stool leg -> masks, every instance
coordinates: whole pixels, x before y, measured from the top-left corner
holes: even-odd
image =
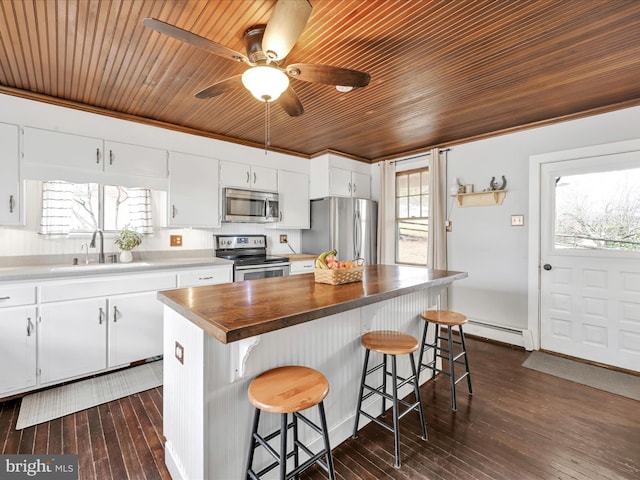
[[[452,408],[453,412],[457,411],[456,394],[456,381],[455,372],[454,351],[454,347],[452,333],[452,327],[448,325],[447,329],[448,347],[449,365],[449,369],[451,386]]]
[[[327,425],[325,412],[323,402],[320,402],[318,405],[320,415],[321,425],[323,432],[323,436],[325,448],[326,452],[327,450],[326,461],[330,480],[335,480],[335,476],[334,465],[331,450],[329,439],[329,433]]]
[[[287,418],[288,414],[284,413],[285,414],[281,414],[280,449],[280,480],[285,480],[287,475],[286,476],[287,464]]]
[[[370,351],[367,348],[365,351],[365,356],[363,368],[361,377],[360,390],[357,404],[356,415],[353,434],[352,438],[357,438],[358,425],[362,402],[363,395],[364,391],[364,387],[366,379],[368,364]]]
[[[473,394],[472,388],[471,377],[470,373],[466,347],[463,331],[462,327],[460,324],[459,329],[461,340],[462,348],[464,353],[465,369],[466,367],[468,388],[469,396]]]
[[[294,459],[294,469],[297,469],[299,465],[299,450],[298,443],[299,445],[298,434],[298,417],[296,413],[292,413],[293,433],[293,437]],[[294,477],[295,480],[299,480],[299,476],[297,473]]]
[[[414,379],[414,389],[417,405],[418,403],[418,411],[422,433],[422,440],[428,440],[423,409],[419,385],[419,369],[416,369],[414,358],[412,354],[409,354],[412,372]]]
[[[387,389],[387,355],[383,353],[383,365],[384,363],[383,371],[382,376],[383,374],[382,385],[382,392],[386,393]],[[385,417],[386,413],[386,399],[383,395],[382,400],[382,406],[381,417]]]
[[[401,465],[400,458],[400,442],[399,435],[398,400],[397,375],[396,355],[392,355],[392,378],[393,400],[393,416],[394,438],[395,467],[399,469]]]
[[[247,462],[246,473],[246,478],[250,479],[249,471],[251,470],[255,450],[257,443],[254,436],[257,432],[259,421],[260,414],[260,410],[256,408],[254,411],[254,416],[253,420],[251,433],[249,450]]]
[[[429,323],[428,321],[424,321],[425,325],[423,331],[421,346],[419,351],[418,368],[418,373],[419,373],[423,370],[422,365],[423,367],[423,360],[427,339]]]

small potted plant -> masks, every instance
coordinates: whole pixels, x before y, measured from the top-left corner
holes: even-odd
[[[131,250],[141,244],[143,236],[128,226],[119,231],[114,242],[121,251],[120,256],[120,262],[124,263],[131,262],[133,257],[132,256]]]

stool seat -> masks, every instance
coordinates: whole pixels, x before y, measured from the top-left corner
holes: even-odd
[[[251,383],[248,389],[248,400],[258,409],[272,413],[289,413],[301,411],[317,405],[322,402],[329,392],[329,382],[323,374],[316,370],[302,366],[285,366],[269,370],[256,377]]]
[[[441,325],[450,326],[457,326],[466,324],[468,321],[467,317],[459,313],[451,311],[441,310],[429,310],[422,313],[421,316],[424,320]]]
[[[366,334],[361,337],[361,343],[365,348],[379,353],[391,355],[399,355],[412,353],[418,350],[419,344],[418,340],[414,337],[410,335],[395,331],[373,331]]]

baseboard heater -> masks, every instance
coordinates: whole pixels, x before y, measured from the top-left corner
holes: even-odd
[[[533,338],[530,330],[500,325],[469,319],[467,330],[470,334],[484,335],[492,339],[505,342],[524,347],[527,350],[533,350]]]

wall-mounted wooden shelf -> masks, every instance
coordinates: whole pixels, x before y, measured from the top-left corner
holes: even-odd
[[[450,195],[455,198],[459,207],[486,206],[501,205],[506,195],[506,190],[495,190],[491,191],[469,193],[465,193]]]

